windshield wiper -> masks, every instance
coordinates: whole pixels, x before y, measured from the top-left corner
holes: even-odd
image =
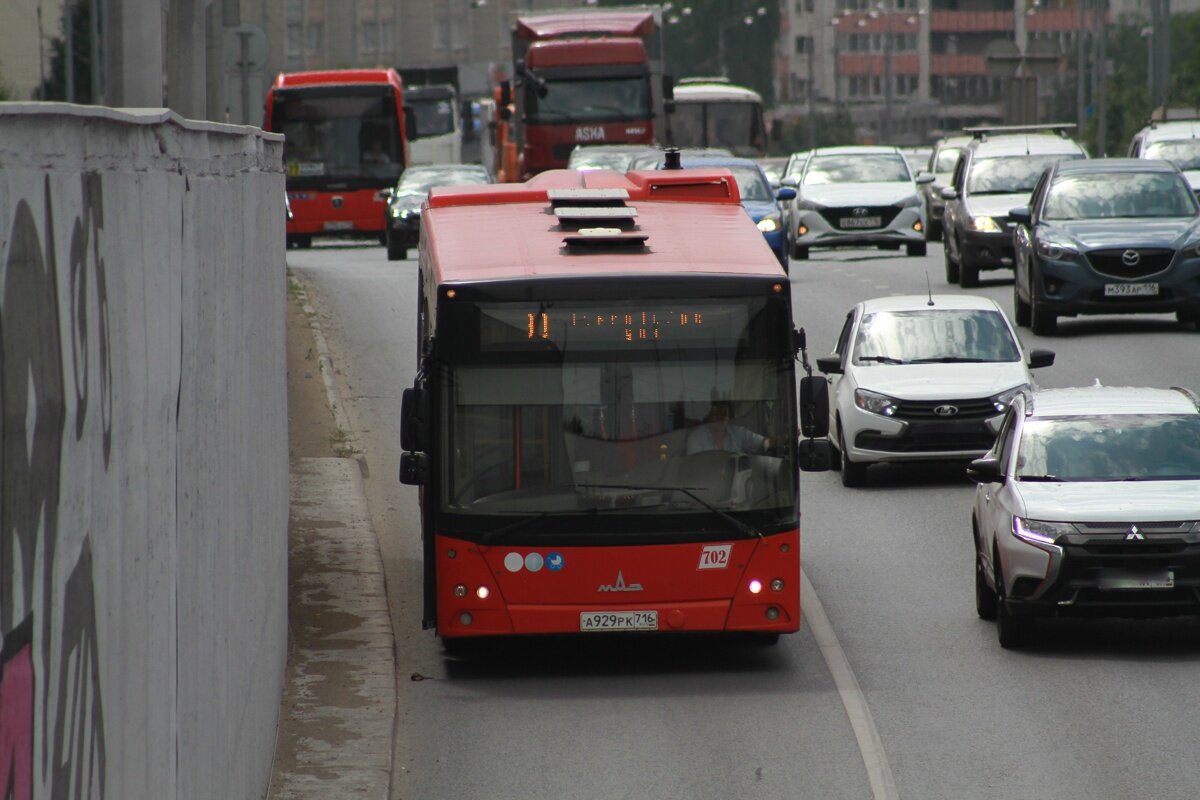
[[[943,356],[940,357],[913,359],[908,362],[913,364],[922,363],[985,363],[987,360],[980,358],[952,356]]]
[[[888,356],[858,356],[857,360],[861,362],[869,362],[889,364],[903,364],[908,363],[904,360]]]
[[[1022,481],[1035,482],[1065,482],[1065,479],[1054,475],[1047,474],[1045,475],[1017,475],[1018,479]]]
[[[480,544],[488,544],[494,541],[526,527],[534,522],[549,516],[552,512],[546,511],[525,517],[490,531],[480,537]]]
[[[656,486],[651,487],[615,484],[581,484],[578,488],[587,488],[633,490],[677,491],[684,494],[698,503],[707,510],[729,523],[737,530],[748,538],[756,537],[764,540],[764,535],[757,529],[712,505],[696,494],[698,487]]]

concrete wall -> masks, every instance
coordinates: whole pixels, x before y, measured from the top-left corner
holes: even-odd
[[[0,784],[17,800],[58,797],[139,800],[263,797],[269,776],[286,652],[288,486],[284,306],[286,295],[281,139],[255,129],[190,122],[158,109],[136,113],[56,104],[0,104],[0,762]]]

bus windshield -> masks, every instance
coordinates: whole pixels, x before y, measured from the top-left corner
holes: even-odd
[[[717,101],[708,102],[686,101],[677,98],[675,110],[671,117],[671,139],[674,147],[724,147],[737,155],[751,157],[761,155],[764,151],[764,135],[760,105],[752,102]]]
[[[273,129],[285,135],[284,156],[288,188],[319,188],[332,184],[347,188],[393,185],[404,168],[401,132],[391,87],[384,85],[360,86],[338,86],[298,87],[277,91],[274,96]]]
[[[794,460],[794,380],[790,354],[771,352],[770,333],[787,307],[757,299],[631,303],[481,303],[470,307],[475,323],[453,326],[476,340],[475,352],[446,373],[445,451],[454,454],[441,475],[443,511],[461,515],[621,514],[630,517],[621,530],[678,532],[680,514],[732,513],[759,527],[793,525],[797,478]],[[716,525],[711,535],[729,538],[729,525]]]
[[[405,103],[415,118],[414,139],[455,133],[455,120],[453,110],[453,97],[413,97],[409,95]]]

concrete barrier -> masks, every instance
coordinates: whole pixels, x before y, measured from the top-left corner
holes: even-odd
[[[284,304],[286,300],[282,139],[257,129],[186,121],[165,110],[129,111],[58,104],[0,104],[0,784],[17,800],[58,797],[148,800],[262,798],[269,780],[286,654],[288,475]]]

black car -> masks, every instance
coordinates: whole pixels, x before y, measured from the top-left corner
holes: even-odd
[[[966,288],[979,286],[979,272],[986,270],[1010,269],[1013,265],[1012,238],[1013,221],[1008,218],[1008,209],[1027,204],[1032,188],[1046,167],[1059,161],[1087,158],[1084,148],[1066,135],[1073,125],[1013,126],[964,129],[974,137],[964,148],[956,164],[951,185],[941,191],[944,200],[943,231],[946,281]]]
[[[407,249],[419,244],[421,207],[430,189],[434,187],[491,183],[492,179],[486,168],[478,164],[433,164],[410,166],[402,175],[396,187],[391,190],[385,213],[385,243],[388,261],[402,260],[407,257]]]
[[[1200,209],[1185,177],[1172,162],[1146,159],[1101,159],[1089,161],[1061,162],[1047,169],[1034,189],[1031,206],[1013,209],[1015,259],[1014,314],[1017,325],[1030,325],[1037,335],[1053,335],[1060,315],[1174,312],[1180,321],[1200,327]]]

